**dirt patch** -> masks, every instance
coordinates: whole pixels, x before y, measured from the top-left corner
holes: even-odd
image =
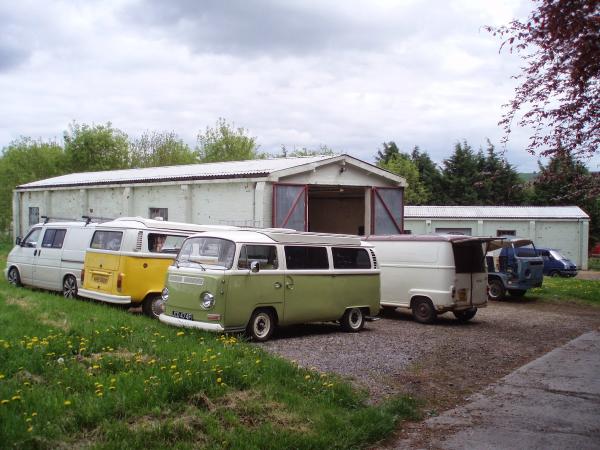
[[[342,333],[338,324],[312,324],[281,329],[271,341],[260,345],[267,350],[295,361],[303,367],[314,367],[321,371],[336,372],[348,378],[358,386],[367,389],[372,401],[378,402],[390,395],[407,394],[422,400],[424,418],[466,402],[471,395],[508,374],[517,368],[580,335],[600,327],[600,308],[571,303],[540,302],[531,297],[521,299],[490,303],[487,308],[480,309],[470,323],[461,324],[449,314],[440,316],[434,325],[424,325],[414,322],[408,313],[399,310],[385,313],[381,321],[368,323],[366,329],[356,334]],[[404,424],[404,429],[412,425]]]
[[[50,318],[47,313],[43,313],[39,318],[40,322],[44,324],[52,327],[61,329],[64,331],[68,331],[70,327],[67,320],[64,316],[60,318]]]
[[[6,304],[11,305],[15,305],[25,310],[29,310],[33,309],[33,307],[31,303],[26,299],[22,298],[8,297],[6,300]]]
[[[576,278],[580,279],[591,280],[600,280],[600,271],[590,271],[592,270],[584,271],[580,270],[577,275]]]

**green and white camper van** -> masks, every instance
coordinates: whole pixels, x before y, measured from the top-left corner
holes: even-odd
[[[164,313],[159,316],[161,321],[171,325],[215,331],[245,331],[255,341],[266,341],[277,326],[311,322],[339,321],[343,329],[355,333],[363,328],[365,321],[379,312],[380,280],[374,252],[370,244],[361,242],[358,236],[350,236],[301,232],[279,229],[215,231],[191,236],[184,242],[177,258],[169,268],[163,297],[166,302]]]

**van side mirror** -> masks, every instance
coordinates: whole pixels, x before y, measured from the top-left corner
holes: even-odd
[[[15,241],[15,245],[19,245],[20,246],[22,242],[22,238],[23,237],[19,236],[17,237],[16,237]]]
[[[260,269],[260,265],[259,261],[251,261],[250,266],[250,271],[253,273],[258,273]]]

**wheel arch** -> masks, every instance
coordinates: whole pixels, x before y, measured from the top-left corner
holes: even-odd
[[[409,308],[413,308],[415,302],[418,300],[422,299],[430,302],[434,307],[435,310],[435,305],[433,304],[433,300],[429,297],[425,295],[419,294],[418,295],[414,295],[410,300]]]

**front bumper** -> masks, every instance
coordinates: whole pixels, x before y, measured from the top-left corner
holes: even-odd
[[[79,296],[101,301],[118,304],[127,304],[131,303],[131,296],[125,296],[113,295],[85,289],[79,289],[78,294]]]
[[[578,271],[575,269],[564,269],[559,271],[560,275],[564,277],[574,277],[577,275]]]
[[[174,317],[163,313],[159,315],[159,320],[163,323],[174,326],[181,327],[198,329],[207,331],[220,332],[226,331],[221,324],[204,322],[189,320]]]

